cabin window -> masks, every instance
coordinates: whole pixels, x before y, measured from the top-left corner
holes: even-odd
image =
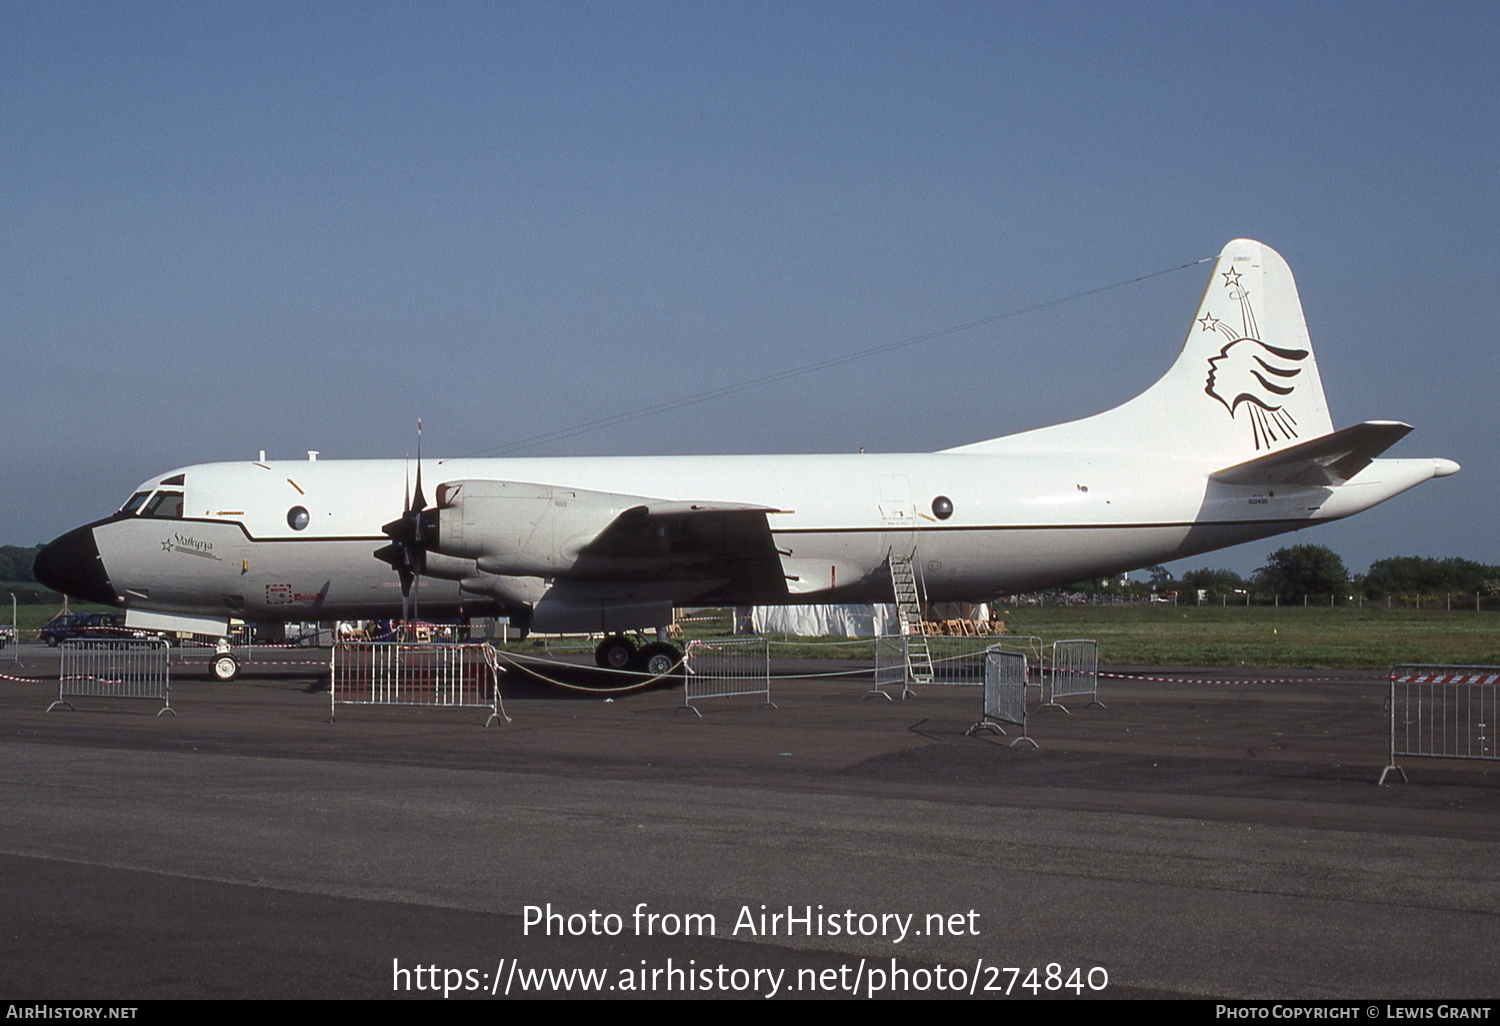
[[[954,511],[954,507],[951,499],[943,495],[936,496],[932,503],[932,509],[935,516],[940,520],[945,520],[952,516]]]
[[[308,525],[310,521],[310,516],[308,511],[304,507],[296,506],[289,510],[287,517],[287,521],[290,527],[294,530],[300,531],[305,529]]]
[[[162,519],[181,519],[183,514],[183,493],[172,491],[159,491],[152,498],[141,515],[146,517]]]
[[[133,515],[137,513],[151,493],[147,490],[134,493],[120,511],[127,515]]]

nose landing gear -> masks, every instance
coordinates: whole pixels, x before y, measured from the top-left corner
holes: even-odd
[[[211,665],[211,672],[214,679],[219,682],[232,682],[239,674],[239,665],[237,659],[232,653],[227,639],[219,639]]]

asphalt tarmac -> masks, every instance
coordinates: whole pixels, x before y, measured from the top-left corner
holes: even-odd
[[[979,688],[930,686],[905,702],[863,697],[869,682],[808,675],[774,681],[775,710],[747,697],[703,702],[703,718],[679,712],[681,690],[659,689],[603,701],[513,678],[503,687],[511,724],[484,728],[482,711],[342,707],[331,724],[324,665],[251,665],[233,684],[210,684],[203,666],[173,666],[172,718],[148,700],[84,699],[48,714],[57,692],[55,655],[29,645],[0,663],[0,687],[0,998],[99,999],[316,997],[737,996],[1348,998],[1485,998],[1500,992],[1500,779],[1495,764],[1403,759],[1410,782],[1375,786],[1388,757],[1383,674],[1120,669],[1100,686],[1105,707],[1031,711],[1030,732],[1040,750],[964,733],[980,716]],[[804,675],[841,669],[833,662],[775,663],[773,672]]]

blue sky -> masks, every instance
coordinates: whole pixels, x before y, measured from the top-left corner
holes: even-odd
[[[1332,545],[1356,571],[1383,555],[1420,554],[1500,561],[1492,397],[1498,376],[1490,248],[1500,208],[1500,8],[1493,4],[497,3],[10,3],[0,5],[0,189],[5,199],[0,272],[2,543],[32,544],[111,511],[146,476],[192,462],[322,452],[324,458],[404,455],[421,415],[427,453],[458,455],[1004,312],[1213,255],[1232,237],[1253,236],[1279,249],[1295,270],[1336,424],[1391,417],[1417,426],[1393,455],[1452,457],[1465,468],[1350,521],[1293,537]],[[936,449],[1099,411],[1139,392],[1172,362],[1207,274],[1198,267],[880,357],[529,450],[537,455]],[[1253,570],[1286,537],[1187,562]]]

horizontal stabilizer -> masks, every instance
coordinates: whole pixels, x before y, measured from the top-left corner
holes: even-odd
[[[1370,421],[1330,433],[1218,471],[1211,475],[1212,481],[1235,485],[1293,485],[1326,486],[1343,484],[1364,469],[1376,458],[1413,429],[1409,424],[1391,421]]]

